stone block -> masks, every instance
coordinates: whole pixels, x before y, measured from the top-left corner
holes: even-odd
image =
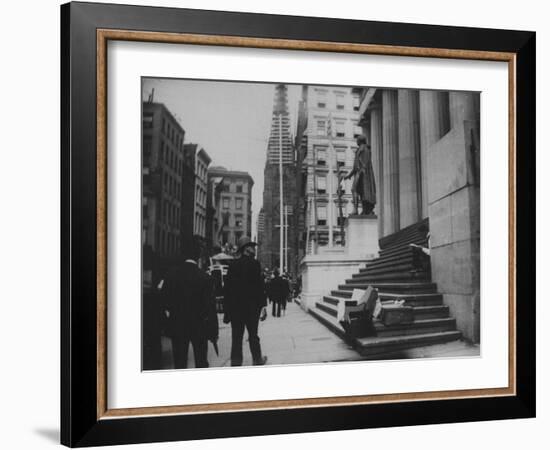
[[[464,132],[464,128],[455,128],[434,144],[428,149],[427,168],[429,174],[428,181],[428,203],[430,204],[444,197],[468,184],[468,166],[467,149]]]
[[[451,201],[450,197],[445,197],[429,205],[430,229],[430,246],[434,248],[452,243],[452,219]]]
[[[378,256],[379,251],[378,236],[378,218],[373,214],[369,215],[350,215],[347,219],[345,227],[346,253],[349,256],[353,256],[361,258],[371,259]]]
[[[364,266],[366,259],[362,258],[359,259],[345,254],[324,254],[320,255],[307,255],[302,261],[300,268],[302,276],[302,301],[301,305],[303,309],[307,310],[315,308],[315,303],[321,300],[324,295],[328,295],[330,291],[335,289],[354,273]]]
[[[462,332],[465,338],[474,343],[479,343],[480,339],[479,325],[480,323],[479,297],[479,293],[474,293],[470,295],[449,294],[444,295],[444,304],[449,306],[450,315],[456,319],[457,329]]]
[[[469,188],[465,187],[457,191],[450,195],[451,213],[451,218],[452,240],[454,242],[470,239],[472,231],[471,228],[471,205]]]
[[[477,275],[479,271],[479,255],[474,251],[476,246],[476,241],[465,240],[436,248],[432,248],[431,253],[432,279],[438,286],[438,291],[444,294],[472,294],[479,289],[479,279]]]

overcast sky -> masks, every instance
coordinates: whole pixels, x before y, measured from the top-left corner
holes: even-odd
[[[262,204],[264,180],[263,173],[266,159],[267,143],[269,135],[275,88],[275,84],[267,83],[229,82],[167,79],[143,79],[142,99],[146,101],[154,87],[154,101],[164,103],[185,130],[185,143],[196,143],[203,147],[212,159],[211,165],[221,165],[230,170],[237,170],[249,172],[254,181],[252,200],[252,237],[256,235],[256,218]],[[295,126],[297,107],[302,86],[289,84],[288,94],[292,133]]]

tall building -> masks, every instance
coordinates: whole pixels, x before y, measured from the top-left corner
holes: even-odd
[[[297,201],[296,178],[296,162],[295,151],[290,131],[290,119],[288,109],[288,90],[285,84],[277,84],[275,88],[271,127],[267,150],[266,164],[264,170],[263,213],[263,232],[258,234],[259,246],[258,256],[262,266],[271,268],[278,267],[283,256],[283,267],[296,274],[297,264],[297,239],[295,210]],[[281,208],[280,193],[280,180],[281,172],[283,181],[283,208]],[[283,255],[281,255],[281,245],[280,233],[281,225],[283,228]]]
[[[184,249],[188,247],[191,243],[194,235],[194,222],[195,200],[196,172],[195,174],[196,163],[195,160],[196,156],[194,148],[188,148],[188,146],[184,144],[183,157],[183,171],[182,176],[183,198],[181,213],[181,223],[182,227],[181,242]]]
[[[211,191],[213,194],[213,201],[216,201],[214,197],[218,192],[219,196],[219,201],[217,210],[212,220],[213,225],[217,224],[217,228],[212,232],[214,233],[212,244],[221,247],[226,245],[235,246],[238,240],[241,236],[252,236],[252,190],[254,182],[252,178],[247,172],[239,171],[230,171],[223,167],[215,166],[208,169],[208,179],[211,184]]]
[[[297,229],[296,233],[297,237],[297,260],[301,261],[308,250],[307,246],[309,239],[309,224],[307,221],[308,214],[307,179],[307,165],[308,135],[307,131],[308,121],[308,110],[307,95],[308,85],[303,85],[302,90],[301,99],[298,105],[298,111],[295,140],[296,158],[296,188],[298,194],[296,200],[296,225]]]
[[[148,282],[156,261],[162,258],[176,255],[180,253],[184,239],[192,235],[192,229],[189,223],[182,220],[184,209],[193,203],[193,192],[188,181],[194,171],[193,162],[184,156],[184,143],[185,131],[167,108],[162,103],[143,102],[142,127],[142,184],[143,188],[142,205],[142,243],[144,251],[144,282]]]
[[[207,241],[213,252],[218,253],[222,244],[220,243],[221,231],[220,210],[221,212],[221,193],[224,189],[223,176],[216,175],[216,167],[215,170],[212,174],[211,169],[208,170],[207,179],[207,199],[206,222],[207,233],[206,236]]]
[[[262,237],[265,231],[265,214],[263,208],[258,213],[256,228],[256,240],[258,240],[260,235]]]
[[[301,248],[308,253],[314,253],[343,244],[344,238],[342,228],[345,218],[354,210],[351,180],[338,181],[353,168],[354,155],[357,148],[356,139],[363,132],[358,124],[360,95],[348,87],[304,86],[299,111],[296,145],[298,146],[299,164],[298,182],[301,200],[299,211],[303,211],[301,231]]]
[[[211,162],[211,158],[203,148],[200,148],[198,144],[186,144],[185,147],[189,152],[194,152],[195,156],[195,178],[194,195],[195,197],[193,215],[192,215],[194,223],[193,234],[202,238],[206,238],[206,220],[207,198],[207,177],[208,167]]]

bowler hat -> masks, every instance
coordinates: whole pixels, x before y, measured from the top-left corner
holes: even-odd
[[[246,236],[243,236],[238,239],[237,246],[239,250],[239,251],[244,249],[247,246],[255,246],[258,244],[252,241],[251,241],[250,237]]]

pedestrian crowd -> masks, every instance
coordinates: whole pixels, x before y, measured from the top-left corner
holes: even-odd
[[[256,243],[245,235],[238,240],[236,256],[230,262],[223,283],[223,322],[231,325],[231,366],[239,366],[243,364],[243,337],[246,328],[253,365],[265,365],[268,357],[262,353],[258,331],[259,322],[266,319],[268,300],[271,304],[273,317],[285,316],[287,302],[299,293],[298,283],[293,284],[288,273],[280,273],[279,269],[263,270],[256,258]],[[183,262],[171,268],[159,285],[161,305],[165,318],[165,334],[171,338],[174,364],[176,369],[187,368],[189,345],[193,347],[195,367],[200,368],[209,367],[208,358],[208,341],[212,343],[217,354],[218,347],[219,326],[215,290],[215,279],[199,267],[200,245],[190,245],[184,257]]]

